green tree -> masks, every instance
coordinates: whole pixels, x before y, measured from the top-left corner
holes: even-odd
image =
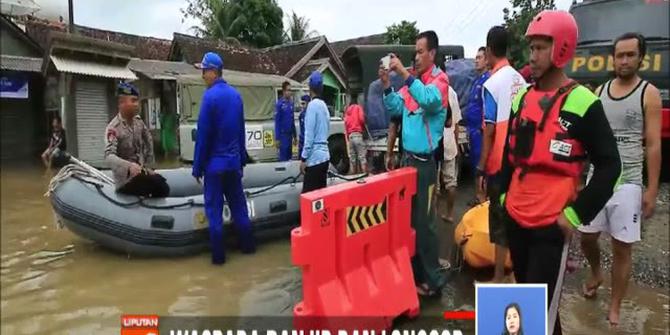
[[[503,11],[505,21],[504,25],[508,31],[510,38],[508,42],[508,55],[512,60],[517,69],[528,63],[528,44],[525,38],[525,33],[528,25],[536,14],[546,9],[556,9],[554,0],[511,0],[511,8],[504,8]]]
[[[397,23],[387,27],[387,30],[385,34],[385,43],[388,44],[413,45],[415,42],[416,36],[420,33],[416,25],[416,21],[411,22],[404,20],[397,24]]]
[[[181,10],[185,18],[194,18],[200,21],[201,25],[192,27],[197,36],[227,40],[235,40],[250,46],[261,48],[283,43],[283,11],[277,4],[275,0],[188,0],[188,6]]]
[[[287,42],[294,41],[299,41],[310,38],[314,37],[318,34],[315,30],[310,30],[309,20],[305,17],[298,16],[295,12],[291,12],[293,13],[288,17],[288,25],[287,30],[285,33],[285,39]]]

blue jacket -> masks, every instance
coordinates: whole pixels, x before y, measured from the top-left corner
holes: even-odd
[[[292,136],[295,134],[295,130],[293,112],[293,102],[289,99],[282,97],[277,101],[275,108],[275,127],[274,132],[275,140],[280,140],[287,136]]]
[[[490,72],[488,71],[478,77],[472,86],[468,101],[465,117],[466,125],[469,130],[474,129],[481,129],[483,122],[484,111],[483,108],[483,100],[482,96],[484,82],[490,77]]]
[[[330,115],[327,107],[324,101],[319,98],[314,98],[309,103],[306,110],[305,119],[305,127],[304,146],[301,155],[301,159],[305,162],[308,167],[314,166],[330,160],[328,145],[329,128],[330,120]]]
[[[386,92],[384,98],[384,104],[390,114],[391,118],[402,116],[402,145],[404,150],[417,154],[432,154],[438,147],[438,142],[443,136],[444,126],[447,114],[446,108],[443,107],[443,99],[442,94],[438,88],[433,84],[426,85],[419,80],[411,77],[407,80],[409,93],[420,107],[412,113],[408,110],[400,93],[392,91],[389,87],[390,93]],[[428,134],[430,132],[430,142]]]
[[[193,176],[200,177],[204,174],[211,173],[218,173],[226,171],[236,171],[242,169],[246,161],[244,112],[242,99],[239,93],[222,79],[217,79],[212,86],[204,92],[198,119],[194,159],[192,172]]]

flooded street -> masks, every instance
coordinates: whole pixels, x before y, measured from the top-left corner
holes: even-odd
[[[56,229],[54,216],[47,198],[43,197],[49,179],[39,167],[3,167],[1,178],[1,257],[2,315],[0,332],[6,334],[118,334],[121,314],[151,314],[181,316],[225,316],[242,315],[291,316],[293,306],[301,297],[300,271],[291,265],[288,232],[263,243],[255,255],[247,256],[231,250],[225,266],[219,267],[211,266],[209,255],[203,254],[191,257],[167,259],[141,259],[110,252],[65,230]],[[654,286],[640,280],[631,280],[628,296],[622,308],[622,334],[668,334],[668,282],[656,282]],[[600,289],[598,301],[587,301],[580,296],[581,281],[586,273],[584,268],[568,276],[561,307],[565,334],[609,334],[605,318],[610,295],[607,289]],[[471,277],[464,273],[453,273],[451,282],[440,299],[422,301],[421,320],[439,317],[445,309],[474,308],[474,288]],[[658,244],[648,249],[667,253],[665,259],[651,255],[640,255],[668,269],[668,205],[666,196],[664,206],[658,206],[656,219],[648,224],[666,225],[653,233]],[[456,214],[460,216],[465,211],[465,204],[472,196],[472,187],[463,187]],[[451,240],[450,225],[440,222],[443,238]],[[474,324],[463,324],[464,333],[474,333]]]

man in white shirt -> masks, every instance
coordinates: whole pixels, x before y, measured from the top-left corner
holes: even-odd
[[[462,118],[457,94],[450,85],[449,90],[449,107],[451,110],[452,119],[451,117],[450,127],[445,127],[443,136],[444,150],[444,161],[442,164],[442,182],[447,191],[446,196],[447,208],[446,215],[441,216],[443,220],[452,223],[454,222],[453,212],[456,193],[458,172],[457,157],[459,153],[457,142],[458,134],[458,124]]]

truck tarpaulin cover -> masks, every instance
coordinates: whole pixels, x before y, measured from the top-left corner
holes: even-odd
[[[384,89],[381,80],[377,79],[369,85],[368,90],[366,105],[364,110],[366,119],[366,124],[370,133],[370,136],[374,139],[378,139],[386,136],[388,129],[390,117],[385,108],[383,102],[383,93]],[[398,91],[404,84],[402,77],[391,71],[389,78],[390,77],[391,84],[395,91]]]
[[[474,61],[471,59],[456,59],[458,60],[447,61],[445,64],[446,72],[448,76],[450,85],[457,94],[461,110],[465,111],[465,108],[468,102],[471,87],[478,76],[478,75],[475,69]]]

